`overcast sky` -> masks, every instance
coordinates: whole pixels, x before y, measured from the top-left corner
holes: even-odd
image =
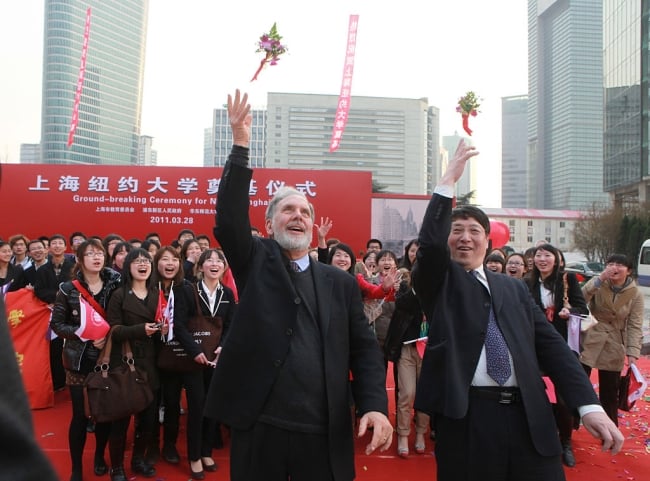
[[[180,1],[150,0],[141,134],[152,136],[160,165],[201,165],[203,156],[203,129],[211,125],[212,109],[223,104],[227,95],[238,87],[249,92],[253,105],[264,107],[267,91],[338,95],[341,82],[349,14],[360,15],[352,95],[415,98],[427,97],[430,105],[441,108],[441,135],[450,135],[461,130],[460,116],[454,111],[459,96],[472,89],[483,99],[480,115],[471,121],[474,142],[480,151],[478,201],[489,208],[500,206],[501,97],[527,93],[527,2],[523,0],[428,2],[405,0],[391,4],[369,0],[332,0],[318,3],[293,0],[274,2],[255,0],[232,2],[209,0],[188,0]],[[44,0],[0,1],[0,58],[2,69],[0,96],[0,161],[18,162],[20,143],[40,143]],[[269,29],[275,21],[289,49],[277,66],[266,68],[255,83],[249,82],[262,57],[255,51],[257,38]]]

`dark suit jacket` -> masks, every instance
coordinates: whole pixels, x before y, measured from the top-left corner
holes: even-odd
[[[238,149],[243,155],[243,163],[247,160],[246,151],[234,147],[229,161],[225,166],[218,193],[215,235],[223,249],[233,272],[240,296],[239,304],[215,371],[206,405],[206,415],[240,430],[248,430],[257,421],[290,348],[293,328],[301,301],[287,271],[287,260],[278,243],[271,239],[252,237],[248,215],[249,203],[249,186],[253,171],[232,161]],[[387,414],[387,399],[382,355],[375,337],[364,314],[359,288],[354,277],[339,269],[310,260],[318,306],[318,318],[323,341],[323,359],[329,419],[329,440],[331,463],[335,479],[352,479],[354,473],[353,442],[349,375],[350,369],[354,377],[354,399],[359,412],[377,411]]]
[[[414,288],[430,324],[429,336],[416,396],[415,408],[433,416],[440,415],[457,419],[466,416],[469,404],[469,390],[485,339],[490,302],[486,289],[461,266],[451,260],[447,243],[451,222],[451,199],[434,194],[425,214],[419,238],[418,258],[412,274]],[[494,312],[510,350],[534,445],[542,456],[558,455],[561,451],[552,411],[540,373],[541,369],[550,376],[558,390],[571,408],[589,404],[599,404],[594,390],[572,351],[535,304],[525,284],[511,277],[486,271]]]

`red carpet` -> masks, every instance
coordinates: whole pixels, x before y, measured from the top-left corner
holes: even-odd
[[[650,389],[643,400],[638,401],[631,413],[620,412],[619,424],[626,438],[623,452],[614,457],[600,452],[595,440],[582,427],[574,435],[574,448],[577,460],[576,468],[566,470],[568,481],[602,481],[607,480],[644,481],[650,479]],[[434,443],[428,442],[426,455],[411,454],[408,460],[398,458],[394,446],[386,453],[367,456],[362,453],[370,438],[364,438],[357,441],[357,452],[356,465],[358,481],[406,481],[435,480],[435,462],[432,453]],[[54,408],[33,411],[36,437],[53,464],[62,481],[67,481],[70,475],[67,433],[71,407],[67,391],[56,393]],[[185,452],[185,442],[179,440],[178,447],[182,457],[181,464],[174,466],[161,460],[156,466],[157,474],[152,480],[159,481],[187,481],[190,477]],[[229,479],[227,449],[213,451],[213,456],[220,469],[215,473],[206,473],[206,481],[225,481]],[[108,476],[97,478],[92,472],[92,458],[94,450],[94,438],[92,434],[88,436],[84,460],[85,480],[102,479],[108,481]],[[639,367],[646,378],[650,378],[650,359],[646,357],[639,360]],[[391,413],[394,413],[392,379],[388,384]],[[146,479],[140,476],[129,476],[130,481]],[[131,453],[127,451],[127,466]],[[184,437],[181,432],[180,440]]]

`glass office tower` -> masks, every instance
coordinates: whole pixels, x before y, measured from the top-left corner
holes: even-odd
[[[603,5],[604,31],[604,89],[605,111],[604,152],[604,189],[611,194],[615,203],[620,206],[633,206],[650,199],[648,193],[648,177],[650,160],[648,146],[649,130],[649,67],[648,54],[649,8],[650,0],[606,0]]]
[[[529,33],[528,42],[529,59],[528,138],[528,204],[529,208],[581,210],[595,203],[607,205],[608,199],[603,188],[603,0],[528,0]]]
[[[41,142],[43,163],[117,164],[134,165],[138,162],[138,143],[140,134],[144,65],[148,9],[148,0],[46,0],[45,5]],[[78,107],[78,120],[73,144],[68,148],[68,140],[82,55],[87,11],[90,7],[91,11],[83,87]]]

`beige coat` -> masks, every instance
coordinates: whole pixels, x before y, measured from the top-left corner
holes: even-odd
[[[644,312],[644,297],[634,281],[615,296],[608,281],[603,281],[600,287],[595,287],[596,276],[583,286],[582,291],[591,313],[599,322],[585,333],[583,344],[583,351],[580,357],[582,363],[593,368],[611,371],[622,371],[625,361],[625,356],[639,357],[642,344],[642,327]]]

